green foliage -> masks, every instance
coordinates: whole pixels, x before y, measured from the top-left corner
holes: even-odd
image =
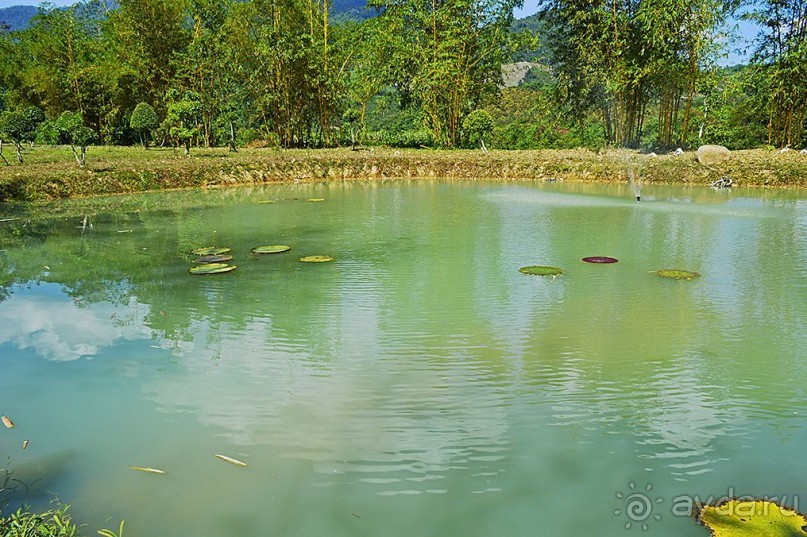
[[[769,119],[768,124],[768,143],[777,146],[807,144],[807,79],[807,27],[804,22],[807,18],[807,6],[803,0],[762,0],[755,3],[756,10],[747,16],[763,28],[757,41],[756,63],[769,83],[766,94]]]
[[[100,529],[96,533],[102,537],[124,537],[124,525],[125,521],[123,519],[119,526],[117,533],[111,530],[107,529]]]
[[[74,524],[68,511],[69,506],[59,504],[59,506],[41,513],[33,513],[23,507],[5,516],[0,516],[0,536],[5,537],[75,537],[79,535],[78,527]]]
[[[462,124],[464,132],[468,139],[472,143],[482,143],[484,146],[484,138],[488,136],[493,130],[494,123],[492,117],[487,111],[478,109],[473,111],[465,117]]]
[[[462,122],[466,115],[497,93],[501,77],[501,65],[507,58],[511,43],[510,25],[513,19],[513,8],[520,3],[516,0],[504,0],[496,2],[481,0],[449,0],[437,4],[427,0],[374,0],[371,5],[382,10],[378,17],[367,22],[374,25],[376,38],[382,50],[390,59],[389,81],[398,89],[403,105],[410,103],[419,108],[424,125],[432,134],[437,144],[443,147],[456,147],[461,141]]]
[[[148,148],[148,141],[149,131],[159,127],[159,121],[156,113],[149,103],[142,102],[137,104],[130,117],[129,125],[133,129],[137,130],[140,135],[142,144],[144,148]]]
[[[0,113],[0,133],[16,143],[33,140],[38,126],[45,119],[43,111],[37,107],[30,106],[25,109],[19,111],[11,110]]]
[[[597,111],[608,142],[620,145],[637,145],[642,137],[648,106],[653,98],[657,99],[659,107],[658,144],[670,145],[674,138],[685,142],[691,134],[693,105],[697,89],[716,52],[718,43],[718,29],[725,19],[729,5],[719,0],[689,0],[682,2],[667,0],[619,0],[614,2],[569,0],[551,0],[544,10],[553,62],[557,68],[559,85],[564,90],[560,96],[577,122],[582,122],[588,114]]]
[[[184,0],[121,0],[118,9],[109,13],[108,24],[111,50],[114,56],[118,58],[122,71],[138,100],[153,103],[156,109],[162,112],[166,109],[166,99],[168,91],[173,87],[178,65],[175,60],[180,52],[185,50],[191,38],[190,30],[186,23],[189,15],[187,11],[188,2]]]
[[[498,148],[555,148],[614,145],[673,147],[711,142],[735,148],[789,144],[795,148],[807,144],[807,35],[803,30],[803,0],[761,0],[750,17],[763,27],[755,65],[736,72],[717,68],[721,24],[735,3],[716,0],[552,0],[541,4],[541,13],[514,22],[511,10],[520,0],[371,0],[366,19],[333,24],[333,1],[293,0],[121,0],[117,3],[86,2],[64,9],[43,3],[27,28],[0,34],[0,113],[20,111],[34,105],[56,119],[66,110],[76,111],[102,144],[161,142],[190,147],[230,146],[320,147],[341,144],[455,147],[484,141]],[[515,98],[511,88],[500,89],[502,63],[510,61],[535,61],[518,91],[534,89]],[[2,132],[5,140],[69,143],[53,121],[20,136]],[[493,128],[482,133],[466,128],[466,116],[483,109],[493,118]],[[23,117],[5,116],[0,122],[15,134]],[[155,117],[166,118],[160,129]]]
[[[96,133],[91,129],[83,125],[83,120],[80,112],[64,111],[55,123],[56,128],[60,133],[62,138],[69,144],[76,160],[80,167],[84,167],[86,163],[86,148],[96,140]]]
[[[328,145],[332,143],[333,125],[339,118],[339,103],[342,92],[342,81],[339,77],[339,66],[345,65],[348,51],[335,50],[333,44],[334,34],[323,11],[324,4],[302,0],[253,0],[249,2],[233,4],[223,30],[226,37],[226,47],[231,55],[234,79],[240,82],[243,103],[249,103],[244,112],[250,121],[278,140],[283,147]]]
[[[0,112],[0,138],[4,137],[11,140],[15,145],[17,152],[17,159],[18,163],[23,163],[22,152],[22,141],[33,141],[36,135],[37,126],[45,120],[44,112],[36,106],[30,106],[20,111],[10,110]]]
[[[164,129],[174,141],[176,145],[183,144],[187,156],[190,152],[191,142],[200,132],[200,118],[202,110],[202,104],[198,94],[188,91],[181,95],[177,92],[171,91],[168,96],[169,100],[168,108],[163,125]]]

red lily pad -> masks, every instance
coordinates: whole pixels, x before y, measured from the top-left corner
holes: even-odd
[[[592,256],[588,257],[585,257],[581,260],[587,263],[598,264],[608,264],[617,263],[618,259],[610,257],[604,256]]]

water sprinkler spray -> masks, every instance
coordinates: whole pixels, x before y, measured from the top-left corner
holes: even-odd
[[[637,203],[641,201],[641,180],[638,166],[629,165],[628,171],[629,175],[630,183],[635,195]]]

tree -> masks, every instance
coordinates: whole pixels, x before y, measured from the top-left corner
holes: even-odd
[[[581,129],[586,114],[596,110],[604,127],[607,141],[618,145],[636,145],[640,142],[649,105],[654,97],[659,99],[659,141],[664,145],[669,144],[677,127],[680,142],[688,140],[692,116],[692,105],[701,79],[717,49],[719,38],[717,32],[731,3],[714,0],[550,0],[541,13],[547,24],[550,49],[567,102],[576,113]],[[683,98],[682,121],[678,120],[679,106]]]
[[[38,125],[42,123],[45,119],[44,113],[37,107],[31,106],[21,111],[8,111],[0,112],[0,135],[8,138],[14,143],[16,150],[16,154],[18,163],[23,163],[22,150],[22,141],[33,141]]]
[[[161,115],[166,109],[166,95],[173,85],[177,70],[176,58],[185,50],[190,40],[190,33],[187,24],[187,0],[120,0],[120,8],[109,13],[110,32],[115,36],[112,42],[115,54],[126,67],[134,80],[134,88],[140,100],[150,102]]]
[[[807,145],[807,99],[807,0],[763,0],[756,4],[760,7],[749,17],[757,22],[762,28],[758,41],[759,45],[754,58],[756,64],[761,68],[769,88],[766,97],[768,101],[768,143],[779,146],[798,144],[803,140]]]
[[[254,0],[244,3],[234,3],[223,30],[227,37],[227,47],[232,53],[233,77],[241,82],[245,112],[249,119],[273,136],[282,147],[325,145],[330,143],[331,122],[337,120],[342,85],[335,67],[327,20],[327,2],[321,4],[315,0]]]
[[[91,129],[83,125],[82,115],[78,112],[68,111],[64,111],[56,121],[56,127],[70,146],[75,159],[80,167],[84,169],[86,162],[86,149],[96,138],[96,133]],[[79,148],[78,152],[76,147]]]
[[[372,0],[371,5],[381,10],[376,23],[385,34],[384,44],[391,46],[390,54],[394,71],[392,77],[404,101],[411,100],[421,111],[425,125],[433,134],[438,144],[445,147],[456,147],[460,140],[462,122],[466,115],[497,93],[501,80],[501,64],[508,59],[512,36],[510,29],[513,19],[513,9],[523,3],[519,0]]]
[[[130,127],[138,132],[141,143],[145,149],[148,149],[149,134],[151,130],[159,127],[159,121],[155,111],[148,103],[142,102],[135,107],[130,118]]]
[[[186,156],[190,154],[192,140],[200,134],[200,122],[202,111],[202,104],[198,94],[193,92],[186,92],[181,95],[172,90],[168,95],[169,101],[166,117],[163,127],[174,141],[176,146],[180,144],[184,146]]]
[[[463,121],[463,130],[471,143],[480,143],[482,150],[487,151],[484,140],[484,137],[489,135],[493,130],[494,123],[490,113],[484,110],[477,109],[468,114]]]

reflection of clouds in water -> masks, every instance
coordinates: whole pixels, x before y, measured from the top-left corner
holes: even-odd
[[[68,361],[98,354],[102,349],[119,341],[146,338],[150,337],[150,331],[143,326],[142,319],[146,309],[133,302],[126,306],[128,318],[123,322],[113,319],[116,307],[107,303],[94,304],[81,308],[69,297],[63,294],[57,285],[45,284],[34,290],[24,293],[16,293],[0,305],[0,345],[10,344],[20,349],[31,349],[40,356],[49,360]]]
[[[807,199],[803,200],[797,200],[795,203],[795,208],[793,212],[794,216],[794,235],[797,245],[796,252],[799,257],[801,266],[807,265]]]
[[[317,473],[328,475],[350,474],[383,480],[378,484],[426,482],[451,469],[479,460],[490,466],[492,472],[498,472],[508,446],[507,410],[494,390],[485,385],[482,374],[458,355],[438,364],[428,358],[395,356],[397,371],[382,357],[390,355],[375,342],[365,341],[365,355],[383,358],[365,359],[356,356],[357,348],[346,343],[333,351],[338,361],[321,361],[305,343],[289,340],[266,320],[256,320],[239,330],[221,326],[213,328],[204,321],[193,326],[194,350],[183,355],[180,376],[168,375],[157,377],[143,389],[165,412],[192,411],[200,423],[220,429],[218,435],[235,445],[276,445],[287,457],[309,461]],[[472,407],[466,404],[471,394],[476,402]]]
[[[766,207],[757,200],[750,198],[725,202],[719,199],[709,202],[684,199],[658,200],[643,197],[642,203],[638,204],[631,198],[622,198],[600,195],[583,195],[575,193],[563,193],[520,187],[508,187],[485,195],[491,201],[509,204],[530,204],[550,207],[573,208],[607,207],[612,208],[639,208],[643,211],[647,211],[674,214],[679,213],[689,215],[704,215],[726,217],[770,217],[775,215],[774,211]]]

